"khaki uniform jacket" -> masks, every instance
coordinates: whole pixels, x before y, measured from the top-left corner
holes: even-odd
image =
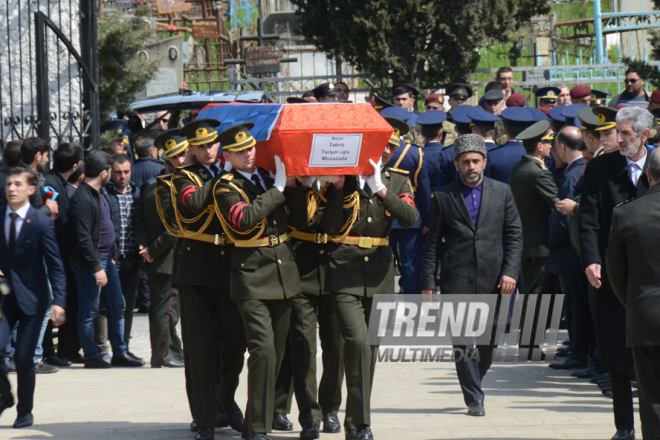
[[[417,221],[419,214],[415,207],[413,192],[407,174],[386,169],[381,172],[381,178],[388,191],[384,201],[375,193],[370,195],[359,187],[357,176],[347,176],[344,186],[340,191],[331,186],[326,193],[328,202],[322,217],[321,227],[331,235],[341,235],[345,233],[344,226],[350,223],[352,216],[356,215],[355,221],[346,234],[351,237],[389,238],[393,217],[404,227],[409,227]],[[325,290],[335,293],[346,293],[355,295],[394,294],[394,284],[393,253],[390,246],[361,247],[356,245],[332,243],[328,245],[328,262],[325,281]]]
[[[189,238],[182,238],[178,248],[177,267],[175,271],[176,279],[172,282],[177,285],[196,286],[217,289],[229,289],[230,281],[229,261],[233,249],[233,245],[218,245]],[[171,179],[176,188],[177,194],[176,208],[181,216],[189,220],[193,219],[206,211],[202,217],[193,223],[185,225],[190,232],[198,231],[203,228],[210,215],[210,221],[203,233],[218,236],[218,243],[222,243],[224,238],[222,225],[217,217],[213,206],[212,189],[215,180],[207,169],[201,164],[194,164],[178,169]]]
[[[268,189],[265,193],[235,169],[217,180],[213,190],[213,196],[215,204],[229,233],[237,240],[248,240],[252,238],[274,238],[288,232],[290,207],[284,194],[272,186],[273,182],[264,170],[260,171]],[[231,298],[239,300],[274,300],[290,298],[301,292],[300,278],[291,241],[289,240],[271,247],[236,247],[233,252],[229,264],[231,276]]]

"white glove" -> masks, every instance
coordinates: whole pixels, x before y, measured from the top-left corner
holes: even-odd
[[[275,155],[274,158],[275,162],[276,172],[274,179],[275,180],[274,185],[280,192],[283,192],[287,181],[286,168],[284,164],[279,157],[280,156]]]
[[[325,183],[331,183],[333,184],[339,181],[344,181],[346,177],[342,176],[320,176],[316,177],[320,182]]]
[[[231,162],[228,160],[226,160],[223,168],[225,172],[230,172],[232,169],[233,168]]]
[[[296,176],[296,178],[302,185],[306,187],[310,187],[313,185],[314,181],[316,178],[312,176],[305,177],[301,176]]]
[[[382,157],[378,163],[374,163],[370,158],[369,163],[373,166],[374,170],[374,174],[368,177],[362,176],[366,178],[366,183],[372,191],[372,193],[376,193],[386,187],[382,182],[381,177],[381,173]]]

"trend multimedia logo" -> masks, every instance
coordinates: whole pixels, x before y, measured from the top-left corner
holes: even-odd
[[[494,346],[493,362],[538,361],[552,361],[555,353],[564,295],[442,295],[375,295],[373,300],[369,322],[367,341],[370,345],[382,346],[375,355],[378,362],[450,362],[479,360],[479,346]]]

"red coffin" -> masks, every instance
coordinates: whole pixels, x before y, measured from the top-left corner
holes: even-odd
[[[278,155],[283,161],[289,176],[342,175],[373,174],[373,168],[369,162],[369,158],[377,162],[393,132],[392,128],[368,103],[352,104],[285,104],[268,140],[257,143],[257,165],[266,169],[275,171],[274,156]]]

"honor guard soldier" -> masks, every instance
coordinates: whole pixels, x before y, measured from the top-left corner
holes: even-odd
[[[407,121],[410,128],[416,125],[417,116],[419,115],[415,108],[416,98],[419,94],[418,90],[411,86],[406,84],[395,84],[392,88],[393,101],[395,106],[402,108],[410,113],[410,117]]]
[[[218,396],[228,422],[233,429],[242,430],[243,419],[240,410],[233,401],[243,364],[246,345],[237,304],[229,296],[230,277],[229,264],[233,247],[225,234],[213,206],[212,190],[213,180],[219,177],[221,172],[218,154],[219,141],[216,127],[222,124],[217,119],[196,119],[181,129],[180,135],[186,137],[192,154],[196,157],[198,163],[178,169],[172,178],[177,193],[176,214],[182,240],[178,252],[176,282],[180,290],[187,330],[184,343],[189,348],[195,417],[199,430],[195,439],[213,439],[217,413],[216,402]],[[220,367],[213,361],[215,353],[220,353]]]
[[[445,147],[441,150],[438,179],[434,186],[439,189],[452,182],[458,178],[459,174],[454,164],[454,149],[453,144]],[[455,136],[472,133],[471,120],[466,114],[476,107],[466,105],[456,107],[452,112]],[[432,190],[431,197],[434,198],[434,193]]]
[[[602,91],[592,89],[591,94],[590,107],[594,108],[595,107],[599,107],[603,106],[603,107],[607,105],[607,97],[611,95],[610,93]]]
[[[600,146],[599,134],[595,131],[598,125],[598,119],[591,108],[584,108],[578,111],[578,117],[581,125],[580,129],[583,135],[583,140],[588,151],[593,156]]]
[[[445,147],[453,145],[453,143],[457,136],[456,136],[453,125],[455,123],[453,119],[452,113],[455,108],[467,104],[467,100],[473,95],[472,89],[468,85],[460,83],[451,84],[446,90],[446,94],[448,95],[448,104],[450,105],[450,109],[447,120],[443,124],[443,130],[445,133],[445,138],[443,144]]]
[[[248,375],[248,398],[243,437],[252,440],[267,440],[273,424],[275,383],[282,360],[289,328],[292,299],[301,292],[300,278],[288,229],[290,209],[284,194],[286,184],[295,186],[295,179],[287,179],[285,165],[275,155],[276,173],[274,180],[256,166],[255,140],[249,130],[255,125],[251,122],[245,122],[226,129],[219,136],[225,159],[231,163],[233,169],[217,180],[213,191],[216,211],[226,233],[234,243],[235,248],[227,265],[231,272],[231,297],[238,302],[250,353]]]
[[[424,235],[429,227],[431,194],[430,193],[430,183],[424,161],[424,152],[422,148],[401,142],[400,137],[406,133],[408,127],[403,120],[392,117],[384,117],[394,130],[389,142],[393,148],[393,156],[385,166],[395,171],[404,170],[411,179],[413,191],[420,216],[415,224],[406,228],[402,227],[395,218],[392,223],[392,231],[390,235],[390,245],[400,265],[401,279],[401,291],[405,294],[418,294],[420,290],[421,274],[420,270],[422,261]]]
[[[472,133],[477,134],[483,137],[487,151],[489,151],[497,147],[497,145],[493,139],[495,132],[495,125],[498,121],[502,121],[500,117],[486,111],[477,107],[476,107],[469,110],[466,116],[470,119],[471,123],[470,124]]]
[[[291,375],[299,411],[299,421],[302,427],[300,438],[304,440],[318,439],[320,423],[323,419],[323,432],[338,433],[342,429],[337,416],[342,398],[341,390],[344,374],[343,342],[329,293],[324,288],[324,283],[327,260],[328,235],[321,229],[320,223],[327,201],[326,190],[337,191],[332,185],[340,177],[324,176],[317,179],[313,177],[299,178],[302,184],[296,188],[287,188],[291,210],[308,214],[303,216],[290,216],[289,223],[292,229],[291,236],[301,283],[302,293],[293,298],[289,340],[285,357],[276,383],[276,423],[272,429],[283,430],[284,425],[293,429],[292,424],[278,418],[289,412],[291,401]],[[321,379],[317,388],[317,331],[318,324],[323,366]]]
[[[616,127],[616,116],[619,110],[609,107],[597,107],[592,109],[593,113],[597,115],[598,124],[596,128],[596,132],[599,133],[600,147],[594,155],[595,158],[604,154],[619,150],[619,145]]]
[[[370,402],[375,364],[376,346],[367,345],[367,334],[373,294],[394,294],[394,281],[393,254],[388,244],[392,221],[395,217],[404,228],[415,224],[419,216],[415,206],[413,192],[406,172],[381,167],[381,163],[390,161],[395,146],[388,143],[378,163],[371,161],[375,173],[370,176],[347,176],[344,181],[338,181],[333,186],[341,191],[328,192],[328,203],[322,217],[322,228],[334,236],[328,248],[328,264],[326,272],[325,289],[330,292],[345,345],[346,378],[348,391],[345,427],[347,440],[373,440],[371,429]],[[440,111],[432,111],[421,114],[435,113]]]
[[[538,108],[547,107],[553,107],[557,105],[558,98],[560,93],[560,89],[556,87],[548,86],[550,87],[544,87],[536,90],[535,94],[538,100]]]
[[[315,98],[320,102],[332,102],[336,101],[337,89],[336,91],[333,83],[323,83],[318,86],[312,90]]]
[[[516,140],[516,137],[530,125],[533,121],[533,116],[527,109],[518,107],[506,108],[502,113],[503,125],[508,141],[502,145],[488,151],[488,159],[485,171],[485,176],[501,182],[509,184],[509,172],[512,166],[520,160],[526,153],[521,141]]]
[[[374,109],[379,113],[383,110],[390,107],[394,107],[394,104],[386,100],[379,95],[375,94],[373,99],[374,101]]]
[[[424,113],[418,117],[417,122],[422,128],[422,134],[425,143],[423,148],[425,165],[430,183],[431,192],[437,191],[437,186],[440,181],[440,158],[441,152],[444,148],[441,142],[443,135],[443,124],[447,118],[447,114],[440,110],[432,110]]]

